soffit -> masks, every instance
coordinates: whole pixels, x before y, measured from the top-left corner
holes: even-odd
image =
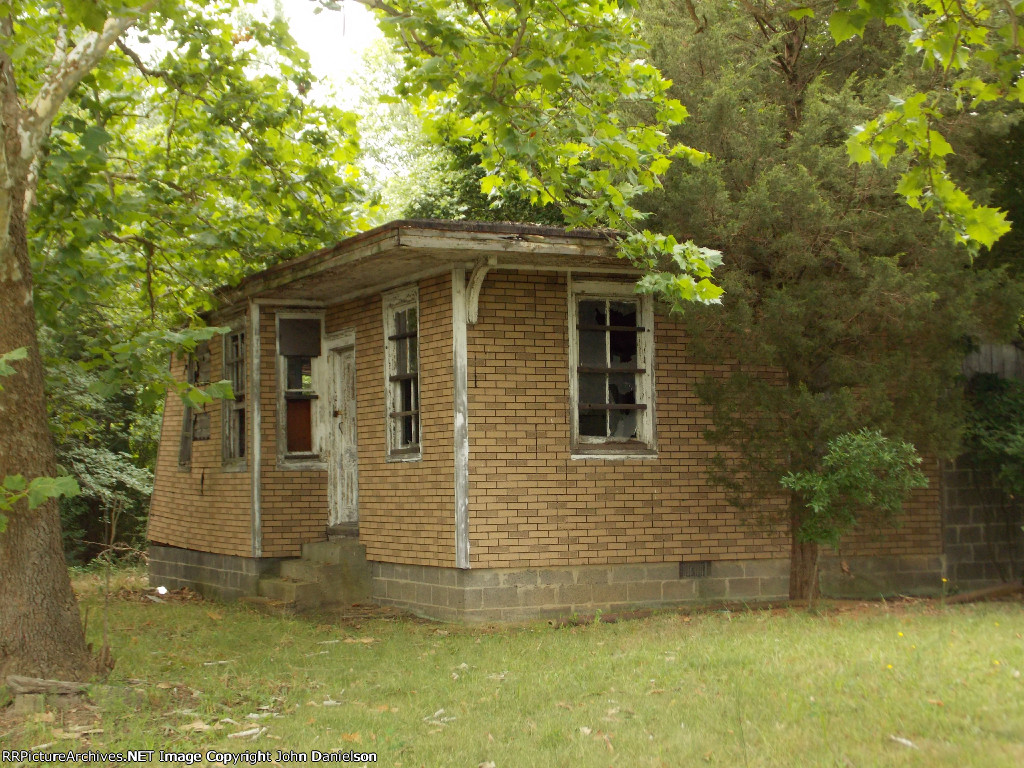
[[[481,264],[494,268],[561,269],[636,272],[615,255],[614,241],[609,234],[584,230],[570,232],[557,228],[515,224],[496,224],[471,222],[398,221],[345,240],[336,245],[278,265],[245,279],[237,286],[224,288],[217,292],[223,308],[248,299],[321,302],[330,304],[379,291],[432,274],[438,274],[460,266],[469,269]]]

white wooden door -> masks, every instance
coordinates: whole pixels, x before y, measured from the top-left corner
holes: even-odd
[[[358,522],[358,472],[356,414],[355,352],[353,347],[330,349],[330,369],[331,425],[329,443],[329,526]]]

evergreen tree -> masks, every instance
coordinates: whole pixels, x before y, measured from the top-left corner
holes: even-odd
[[[892,32],[880,27],[838,48],[821,19],[792,17],[789,3],[726,4],[694,2],[692,14],[679,14],[674,3],[652,3],[644,8],[654,62],[673,82],[692,115],[673,138],[709,151],[711,159],[699,167],[675,168],[666,180],[664,194],[650,198],[654,227],[723,251],[724,265],[715,273],[725,291],[722,307],[695,307],[686,315],[696,356],[711,360],[734,359],[738,364],[728,376],[706,380],[700,392],[711,408],[714,427],[709,437],[733,455],[711,473],[743,505],[780,492],[779,481],[789,473],[820,472],[829,442],[865,427],[913,443],[920,452],[941,456],[955,449],[960,425],[959,390],[953,386],[967,339],[1008,330],[1017,311],[1001,275],[970,268],[966,249],[952,246],[929,217],[902,204],[893,192],[900,168],[850,165],[845,146],[851,128],[910,87],[916,70],[901,66],[901,49]],[[782,514],[792,533],[791,597],[813,596],[819,538],[808,525],[808,497],[794,489]],[[979,305],[1005,308],[1004,312],[977,312]]]

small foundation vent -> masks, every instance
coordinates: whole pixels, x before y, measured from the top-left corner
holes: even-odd
[[[689,562],[680,562],[679,567],[679,579],[690,578],[704,578],[710,575],[710,561],[691,561]]]

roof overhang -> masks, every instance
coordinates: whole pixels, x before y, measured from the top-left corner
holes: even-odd
[[[590,230],[573,230],[524,224],[421,220],[398,220],[360,234],[323,249],[274,266],[242,280],[238,285],[219,289],[216,294],[222,311],[247,300],[332,304],[370,294],[459,267],[471,269],[481,266],[497,269],[568,270],[638,274],[636,269],[616,256],[616,233]]]

